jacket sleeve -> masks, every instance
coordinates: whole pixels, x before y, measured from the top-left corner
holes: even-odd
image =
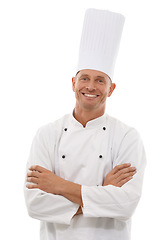
[[[78,205],[70,201],[62,196],[47,193],[38,189],[30,189],[26,188],[26,179],[25,181],[24,188],[24,192],[25,200],[28,212],[28,214],[32,217],[42,221],[53,222],[63,224],[69,224],[73,216],[77,211],[79,207]],[[27,164],[26,173],[27,175],[28,170],[31,165],[39,165],[49,170],[54,172],[55,168],[54,169],[55,162],[54,164],[55,156],[55,144],[56,146],[55,132],[53,132],[53,127],[48,128],[42,127],[37,133],[33,141],[30,152],[29,158]]]
[[[146,163],[145,151],[141,140],[138,133],[133,129],[132,129],[126,133],[123,138],[121,142],[117,148],[117,153],[115,154],[115,158],[113,162],[113,169],[117,165],[124,163],[130,163],[137,168],[137,172],[134,176],[132,180],[122,186],[121,188],[110,185],[106,186],[96,186],[90,187],[86,186],[82,186],[83,213],[85,217],[105,217],[114,218],[123,221],[128,220],[133,214],[140,199],[142,190],[142,186],[144,171]]]

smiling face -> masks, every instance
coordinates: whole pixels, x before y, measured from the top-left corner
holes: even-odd
[[[113,82],[112,84],[110,78],[104,73],[99,71],[86,69],[88,70],[81,70],[77,75],[77,76],[72,78],[72,86],[74,93],[75,91],[76,103],[76,107],[80,108],[82,110],[92,111],[93,110],[105,112],[105,105],[107,97],[110,97],[116,85]]]

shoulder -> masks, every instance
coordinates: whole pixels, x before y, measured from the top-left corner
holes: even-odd
[[[109,128],[110,128],[112,132],[118,136],[123,137],[127,134],[131,132],[135,133],[133,134],[138,134],[138,131],[133,127],[121,121],[120,120],[108,115],[107,114]]]
[[[125,162],[129,162],[131,163],[138,168],[144,168],[146,164],[146,156],[144,147],[143,142],[139,133],[136,129],[122,122],[121,121],[111,117],[109,117],[110,119],[110,127],[111,125],[113,129],[112,132],[112,152],[113,160],[115,165],[118,164]]]
[[[141,141],[141,138],[139,133],[134,127],[130,126],[123,122],[111,116],[107,115],[109,128],[110,133],[112,137],[112,140],[113,146],[117,146],[117,147],[121,145],[124,141],[127,141],[129,145],[129,143],[131,143]]]
[[[37,138],[42,141],[52,142],[56,140],[58,138],[62,131],[64,126],[65,122],[68,121],[70,114],[67,114],[62,117],[58,119],[53,122],[48,123],[39,127],[36,133],[36,138]]]

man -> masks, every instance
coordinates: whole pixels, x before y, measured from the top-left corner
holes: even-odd
[[[72,78],[72,88],[75,93],[76,101],[75,107],[73,113],[67,115],[53,123],[47,125],[39,129],[35,137],[32,145],[27,167],[27,181],[25,185],[25,197],[28,210],[30,216],[41,221],[41,239],[57,240],[68,239],[66,240],[77,239],[98,240],[103,239],[112,240],[121,239],[126,240],[130,239],[130,233],[131,217],[139,201],[141,194],[144,169],[146,163],[143,145],[136,130],[111,117],[105,113],[106,102],[107,98],[111,96],[116,86],[112,81],[113,75],[113,70],[119,42],[124,22],[124,17],[119,14],[101,10],[89,9],[86,13],[82,35],[78,67],[76,76]]]

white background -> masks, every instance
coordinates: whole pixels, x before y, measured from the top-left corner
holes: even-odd
[[[90,7],[120,12],[125,15],[126,20],[113,80],[117,84],[117,88],[107,103],[107,113],[136,128],[140,133],[145,146],[148,163],[146,170],[142,199],[133,217],[132,232],[132,240],[153,239],[160,239],[159,228],[160,201],[159,188],[159,171],[160,167],[159,148],[160,119],[159,108],[160,98],[159,93],[160,45],[160,18],[158,1],[136,0],[132,1],[128,0],[83,0],[79,1],[29,0],[0,0],[0,122],[0,184],[0,194],[1,236],[5,239],[39,239],[39,222],[29,217],[26,210],[23,194],[23,186],[25,175],[25,167],[31,143],[34,135],[38,128],[44,124],[53,121],[67,113],[72,111],[75,102],[71,87],[71,79],[75,72],[77,62],[79,45],[85,9]]]

